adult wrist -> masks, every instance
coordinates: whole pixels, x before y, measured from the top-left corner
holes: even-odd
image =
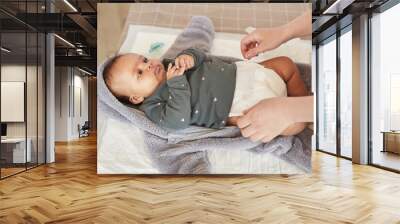
[[[296,110],[295,108],[297,107],[296,102],[292,97],[285,97],[283,98],[284,100],[283,104],[285,107],[285,116],[289,124],[293,124],[297,122],[298,118],[296,115]]]
[[[288,41],[293,38],[293,34],[292,30],[290,26],[290,23],[287,24],[283,25],[282,24],[281,28],[283,36],[282,44],[283,43],[284,43]]]
[[[303,122],[313,122],[313,96],[304,96],[302,97],[289,97],[288,96],[286,106],[287,104],[288,112],[289,112],[288,116],[291,120],[290,121],[294,123]]]

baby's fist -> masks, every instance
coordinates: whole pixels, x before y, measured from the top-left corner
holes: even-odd
[[[166,72],[167,80],[174,78],[172,77],[174,77],[178,76],[183,75],[184,71],[185,71],[183,66],[182,68],[181,66],[179,69],[176,65],[172,66],[171,62],[168,66],[167,73]]]
[[[178,56],[175,60],[175,66],[182,68],[183,66],[184,70],[186,70],[191,69],[194,65],[194,58],[190,55],[185,54]]]

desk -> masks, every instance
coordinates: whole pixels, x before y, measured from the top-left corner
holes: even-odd
[[[31,146],[32,142],[30,138],[27,138],[27,146],[26,155],[25,152],[25,138],[4,138],[6,139],[1,139],[2,151],[1,153],[3,158],[1,159],[6,159],[7,162],[14,163],[20,163],[31,162]],[[12,155],[12,161],[11,158],[11,153]],[[27,161],[24,160],[27,159]]]
[[[380,132],[383,133],[383,148],[382,152],[390,152],[398,154],[400,154],[400,131],[384,131]]]

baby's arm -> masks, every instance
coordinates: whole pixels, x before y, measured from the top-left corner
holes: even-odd
[[[189,84],[186,78],[183,74],[184,71],[183,68],[178,69],[170,64],[169,63],[167,74],[167,79],[166,83],[168,90],[168,96],[164,96],[161,94],[155,94],[146,99],[142,104],[140,109],[154,122],[163,127],[174,129],[182,129],[187,127],[190,125],[191,111],[191,106],[190,101],[191,93]]]
[[[178,54],[177,58],[178,58],[183,55],[188,55],[192,57],[194,61],[194,65],[190,68],[188,69],[195,69],[203,63],[206,57],[206,54],[200,50],[194,49],[195,48],[190,48],[188,49],[187,49]]]
[[[310,95],[300,75],[300,73],[296,65],[290,58],[286,57],[278,57],[260,63],[265,67],[274,70],[285,82],[287,86],[287,92],[289,97],[304,96]],[[296,123],[291,125],[280,134],[283,135],[288,135],[286,136],[294,135],[299,133],[306,127],[306,123]]]

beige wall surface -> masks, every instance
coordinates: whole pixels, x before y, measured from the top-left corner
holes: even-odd
[[[97,4],[97,17],[98,21],[97,34],[98,38],[97,39],[97,63],[99,64],[108,56],[115,54],[120,46],[120,40],[123,29],[126,19],[128,15],[130,4],[126,3],[122,4],[102,3]]]

